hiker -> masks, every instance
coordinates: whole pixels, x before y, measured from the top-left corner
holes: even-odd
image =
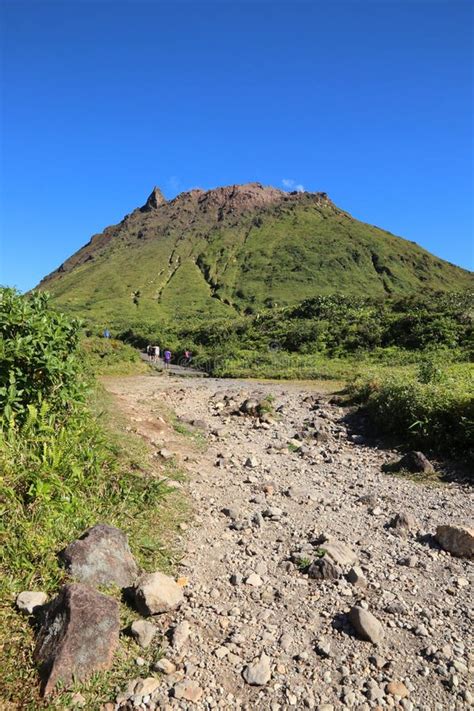
[[[189,350],[185,350],[184,352],[183,365],[186,366],[190,364],[191,358],[191,353]]]
[[[154,346],[153,349],[153,362],[158,362],[158,361],[160,354],[160,347],[158,346]]]
[[[106,328],[103,333],[103,337],[110,340],[111,334],[108,328]]]
[[[164,355],[164,365],[165,369],[168,369],[169,368],[172,356],[172,355],[169,349],[166,349],[164,352],[163,357]]]
[[[154,350],[153,346],[150,344],[148,344],[146,349],[146,353],[150,362],[153,360]]]

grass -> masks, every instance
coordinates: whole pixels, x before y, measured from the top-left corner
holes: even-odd
[[[252,213],[217,221],[212,211],[207,214],[194,207],[180,214],[166,206],[146,215],[139,212],[130,215],[125,224],[118,226],[108,243],[97,249],[97,239],[82,252],[89,260],[81,264],[74,258],[41,287],[50,290],[58,306],[100,325],[143,323],[159,332],[167,324],[202,322],[236,317],[245,312],[257,312],[270,303],[279,306],[290,305],[315,296],[337,292],[353,296],[385,297],[387,293],[404,294],[433,289],[450,290],[472,287],[473,279],[471,274],[437,258],[414,244],[371,225],[363,223],[329,205],[315,204],[311,196],[301,195],[297,202],[272,208],[255,218]]]
[[[28,620],[15,610],[14,601],[19,591],[26,589],[44,590],[52,598],[67,577],[63,568],[59,566],[56,553],[91,525],[103,521],[119,527],[128,534],[131,548],[139,564],[146,570],[171,570],[177,559],[176,539],[178,523],[187,518],[187,508],[182,496],[177,490],[166,485],[166,478],[177,479],[183,475],[173,465],[164,464],[159,469],[149,450],[140,439],[125,431],[125,424],[108,396],[101,391],[95,393],[87,419],[81,418],[53,450],[48,450],[47,438],[37,446],[28,439],[28,431],[23,432],[21,441],[5,438],[0,449],[2,507],[1,534],[0,633],[2,672],[0,680],[0,697],[7,707],[27,709],[68,708],[71,693],[59,693],[45,702],[38,697],[38,678],[32,659],[34,635]],[[140,650],[131,639],[121,638],[120,648],[112,670],[75,687],[87,698],[87,709],[97,709],[112,697],[117,684],[141,674],[132,661],[139,653],[150,665],[160,653],[159,641],[148,650]],[[121,605],[121,626],[127,625],[136,616],[129,608]],[[120,599],[120,590],[106,591]],[[32,498],[32,486],[36,487]]]
[[[375,428],[383,434],[399,437],[406,446],[418,447],[450,455],[457,459],[472,459],[474,455],[474,366],[470,364],[455,364],[442,368],[437,367],[432,370],[433,380],[426,382],[427,367],[406,369],[404,373],[392,373],[387,377],[365,376],[354,381],[349,388],[353,398],[365,408]]]
[[[138,351],[134,348],[127,344],[115,339],[107,339],[95,336],[83,337],[81,344],[88,368],[96,375],[132,375],[150,372],[150,366],[140,358]]]

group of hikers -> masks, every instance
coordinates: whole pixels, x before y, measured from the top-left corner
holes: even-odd
[[[156,345],[148,344],[146,351],[150,362],[157,363],[160,357],[160,347]],[[165,349],[163,353],[163,358],[164,368],[168,369],[170,366],[172,358],[172,354],[169,349]],[[189,365],[191,361],[191,352],[188,350],[184,350],[183,357],[180,362],[181,365]]]

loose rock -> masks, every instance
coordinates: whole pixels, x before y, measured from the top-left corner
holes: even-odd
[[[246,667],[243,672],[243,678],[249,685],[262,686],[268,683],[271,677],[271,670],[270,661],[266,654],[263,652],[259,659]]]
[[[107,524],[97,524],[89,529],[78,539],[66,547],[59,555],[60,559],[64,562],[71,576],[81,582],[94,586],[114,583],[120,587],[127,587],[131,585],[138,575],[138,567],[131,553],[126,535],[119,529]]]
[[[184,597],[182,588],[176,583],[174,579],[160,572],[144,574],[139,578],[134,588],[135,603],[138,611],[144,615],[154,615],[176,609],[182,604]]]
[[[59,681],[67,687],[73,680],[86,680],[93,672],[111,667],[114,652],[118,644],[120,627],[119,606],[116,601],[80,583],[73,583],[63,587],[59,594],[50,604],[39,632],[34,657],[43,680],[42,692],[45,696],[50,693]]]
[[[349,619],[357,633],[361,638],[376,644],[380,643],[384,635],[383,627],[379,620],[371,613],[367,610],[359,606],[354,606],[349,613]]]
[[[176,684],[173,688],[174,697],[177,699],[183,699],[195,703],[199,701],[203,694],[203,690],[197,683],[193,681],[188,679],[184,679],[184,680]]]
[[[456,556],[470,558],[474,557],[474,529],[464,525],[443,525],[436,528],[436,538],[443,549]]]
[[[16,605],[18,609],[29,614],[33,614],[36,608],[43,606],[47,602],[47,597],[46,593],[38,591],[23,591],[16,597]]]
[[[131,625],[130,630],[131,634],[142,648],[147,648],[151,643],[157,632],[156,626],[150,622],[143,620],[136,620]]]

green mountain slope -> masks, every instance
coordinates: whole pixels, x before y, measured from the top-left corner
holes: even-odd
[[[288,193],[254,183],[205,191],[195,190],[181,194],[168,203],[156,187],[145,205],[126,216],[120,224],[104,230],[40,283],[39,288],[50,290],[57,305],[101,323],[208,320],[257,311],[265,307],[290,305],[317,295],[337,293],[358,296],[378,296],[415,293],[425,290],[460,290],[474,287],[474,275],[435,257],[415,244],[357,220],[333,204],[325,193]]]

